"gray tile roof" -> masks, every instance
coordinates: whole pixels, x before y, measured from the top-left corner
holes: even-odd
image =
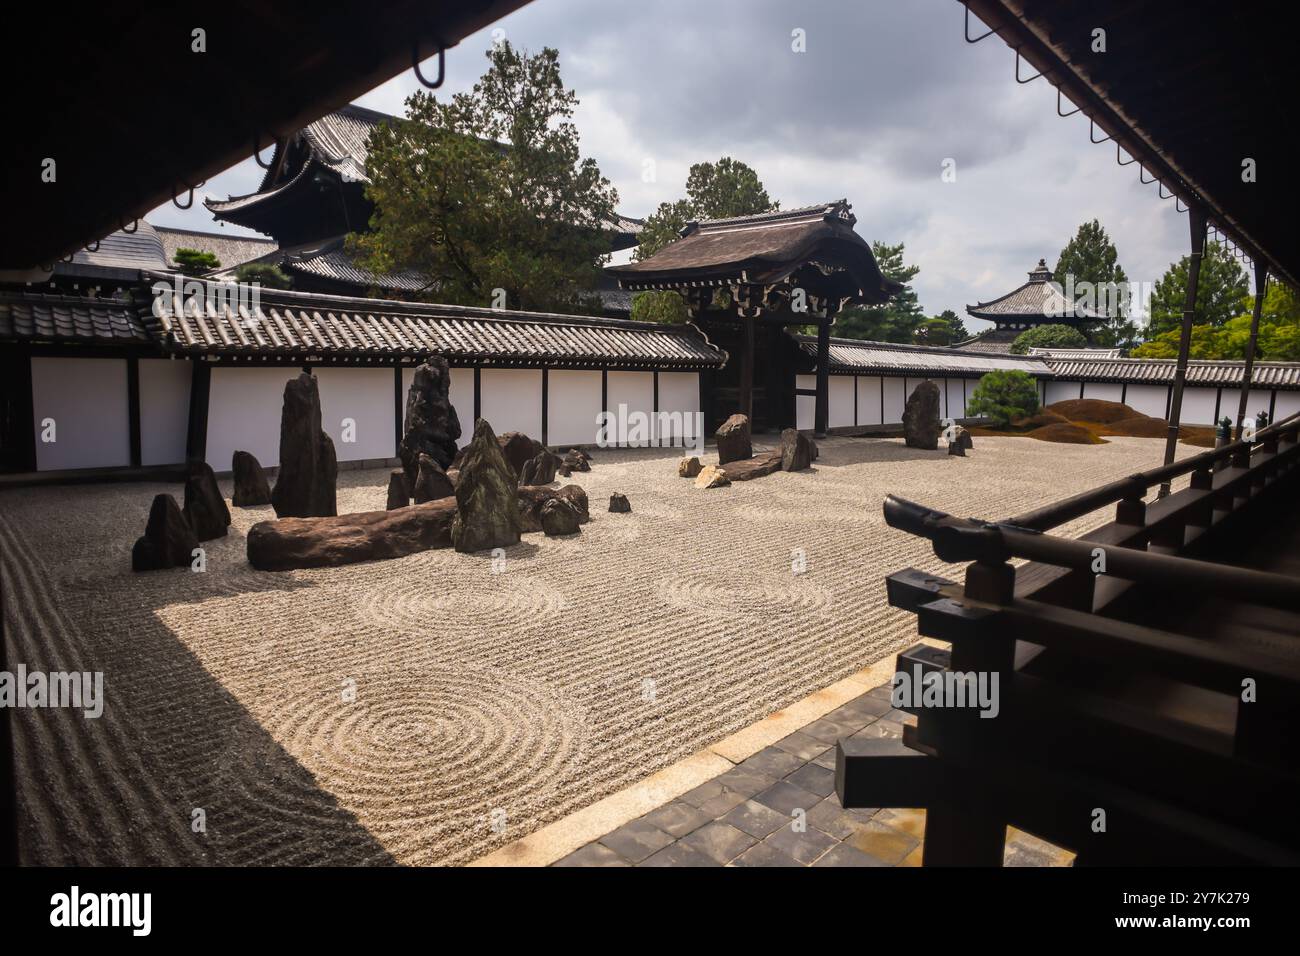
[[[1118,358],[1091,360],[1046,360],[1056,378],[1065,380],[1164,385],[1173,383],[1176,360]],[[1213,387],[1241,386],[1244,376],[1244,362],[1235,360],[1191,360],[1188,365],[1186,381],[1188,386]],[[1300,363],[1255,362],[1252,375],[1252,387],[1288,389],[1300,389]]]
[[[969,339],[953,344],[953,348],[961,351],[1000,354],[1010,354],[1010,347],[1021,332],[1021,330],[995,328],[984,331]]]
[[[1037,267],[1029,273],[1029,279],[1025,284],[1002,296],[989,301],[966,307],[967,313],[974,317],[995,320],[1005,320],[1020,318],[1032,321],[1062,321],[1069,325],[1070,320],[1075,318],[1094,320],[1100,318],[1096,311],[1084,308],[1077,308],[1052,281],[1052,272],[1046,267],[1045,260],[1040,259]]]
[[[115,270],[155,270],[169,268],[163,243],[153,226],[141,220],[133,233],[118,230],[100,240],[96,247],[79,249],[73,256],[71,263],[58,263],[71,268],[55,270],[62,272],[83,272],[85,266]]]
[[[185,304],[180,308],[170,299],[145,319],[166,350],[186,354],[242,356],[324,356],[378,359],[406,358],[437,354],[452,360],[557,367],[639,367],[695,369],[722,366],[727,354],[708,343],[695,328],[581,317],[261,290],[259,303],[240,310],[238,303]]]
[[[152,340],[132,304],[122,299],[93,298],[84,296],[52,295],[30,292],[0,291],[0,341],[47,342],[112,345],[152,344]]]
[[[220,263],[217,269],[230,269],[263,256],[277,248],[276,241],[270,238],[238,236],[161,226],[152,227],[160,239],[164,250],[165,268],[174,268],[174,255],[179,248],[188,248],[214,254]]]
[[[929,347],[838,338],[832,338],[829,351],[831,374],[950,374],[956,376],[973,376],[996,370],[1021,370],[1037,376],[1050,377],[1052,373],[1047,363],[1041,359],[1026,356],[974,354],[946,347]],[[799,346],[815,363],[817,352],[816,337],[799,336]]]

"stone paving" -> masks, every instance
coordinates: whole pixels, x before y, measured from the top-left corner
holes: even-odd
[[[553,865],[560,866],[772,866],[865,867],[920,866],[926,813],[919,809],[869,808],[844,810],[834,790],[835,744],[841,738],[901,737],[903,724],[915,724],[916,717],[891,707],[889,685],[884,683],[775,743],[693,790],[587,844]],[[1032,835],[1009,827],[1004,865],[1011,866],[1069,866],[1074,855]]]

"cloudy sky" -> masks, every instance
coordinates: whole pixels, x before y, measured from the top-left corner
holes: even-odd
[[[640,218],[682,195],[689,165],[727,155],[753,165],[771,195],[787,208],[844,197],[853,204],[859,233],[868,240],[906,243],[907,262],[921,266],[914,284],[926,312],[958,311],[1016,287],[1041,256],[1051,264],[1080,223],[1096,216],[1109,231],[1130,280],[1155,282],[1186,251],[1186,218],[1138,181],[1138,166],[1116,166],[1114,144],[1091,145],[1086,117],[1057,117],[1055,90],[1043,79],[1021,86],[1014,81],[1014,53],[996,36],[970,46],[963,40],[963,8],[953,0],[538,0],[459,44],[447,54],[447,93],[468,89],[484,70],[494,32],[531,51],[552,45],[561,53],[562,76],[582,101],[576,117],[585,155],[593,156],[620,193],[619,211]],[[255,191],[262,173],[250,159],[207,183],[206,195],[221,198]],[[409,71],[358,99],[360,105],[397,114],[417,83]],[[148,218],[154,223],[200,229],[220,229],[198,203],[187,214],[165,205]],[[941,181],[944,159],[955,160],[956,182]],[[792,51],[792,30],[804,30],[806,53]],[[643,181],[647,160],[653,160],[654,181]],[[966,318],[972,331],[986,325]]]

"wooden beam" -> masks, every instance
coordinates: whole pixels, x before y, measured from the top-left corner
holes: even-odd
[[[747,417],[753,427],[753,382],[755,343],[754,338],[754,319],[742,317],[743,331],[739,394],[739,412]]]
[[[1183,395],[1188,363],[1200,268],[1206,242],[1206,216],[1204,208],[1199,203],[1191,202],[1188,211],[1191,249],[1178,356],[1170,401],[1164,462],[1167,466],[1174,461],[1178,437]],[[1168,495],[1171,487],[1169,481],[1160,485],[1159,498]]]
[[[204,361],[193,361],[188,420],[186,458],[188,463],[200,463],[206,461],[206,442],[208,427],[211,373],[210,367]]]
[[[1268,273],[1266,264],[1257,261],[1255,268],[1255,283],[1256,289],[1250,334],[1246,347],[1242,384],[1236,421],[1235,439],[1241,441],[1253,375],[1253,370],[1257,347],[1258,332],[1267,285]]]
[[[129,459],[131,467],[140,467],[142,458],[141,447],[141,417],[139,371],[138,359],[134,356],[127,359],[127,391],[129,438]]]
[[[816,438],[824,438],[827,432],[829,416],[829,341],[832,316],[828,306],[826,315],[818,327],[817,345],[818,349],[816,380],[816,398],[814,424],[814,433]]]

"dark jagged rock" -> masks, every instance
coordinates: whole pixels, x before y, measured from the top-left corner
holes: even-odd
[[[906,446],[926,450],[936,450],[942,429],[940,418],[940,394],[938,386],[929,380],[919,383],[907,400],[903,416],[904,437]]]
[[[547,501],[541,509],[540,518],[542,529],[547,536],[561,536],[574,534],[580,532],[581,517],[572,502],[562,497],[556,497]]]
[[[566,464],[561,464],[557,469],[557,476],[562,477],[571,477],[573,469]]]
[[[591,470],[589,464],[590,458],[582,451],[575,449],[569,449],[562,460],[562,466],[568,469],[570,474],[575,471],[580,472],[588,472]]]
[[[413,498],[415,505],[455,495],[455,487],[440,465],[430,456],[422,453],[419,458],[418,476],[413,489]]]
[[[545,447],[539,442],[520,432],[507,432],[498,437],[498,442],[505,460],[518,480],[529,461],[546,452]]]
[[[569,484],[557,489],[544,486],[521,486],[518,490],[518,497],[522,530],[526,533],[542,531],[541,512],[546,503],[555,498],[563,498],[571,503],[580,516],[580,523],[585,523],[590,520],[589,503],[587,494],[579,485]]]
[[[409,506],[411,497],[408,489],[404,469],[395,469],[390,475],[387,497],[386,511]]]
[[[264,471],[255,456],[245,451],[234,451],[232,458],[232,467],[233,487],[232,504],[237,507],[252,507],[271,504],[271,490]]]
[[[337,462],[333,442],[322,429],[318,383],[314,376],[304,372],[286,384],[282,411],[279,472],[272,495],[272,503],[278,517],[334,516],[337,512],[336,494]]]
[[[729,462],[721,467],[726,477],[731,481],[746,481],[765,476],[781,470],[782,466],[782,453],[778,451],[771,451],[746,459]]]
[[[631,513],[632,509],[629,500],[624,494],[619,493],[615,493],[610,496],[608,511],[612,513]]]
[[[554,481],[557,471],[561,464],[561,458],[550,451],[544,450],[525,464],[520,477],[520,485],[545,485]]]
[[[230,512],[223,498],[212,468],[206,463],[191,464],[184,490],[184,516],[199,541],[205,541],[225,536],[230,522]]]
[[[137,572],[175,567],[189,567],[193,559],[193,551],[199,547],[199,541],[174,498],[169,494],[159,494],[153,499],[144,535],[137,539],[132,550],[132,569]]]
[[[257,523],[248,531],[247,552],[249,563],[258,570],[277,571],[305,568],[332,567],[364,561],[395,558],[431,549],[450,547],[452,543],[451,527],[458,507],[455,498],[445,498],[418,505],[390,510],[348,514],[333,517],[287,518]]]
[[[795,429],[789,428],[783,430],[781,434],[782,442],[782,470],[792,472],[806,469],[811,467],[814,452],[812,440]]]
[[[750,423],[748,417],[742,414],[736,414],[729,417],[718,429],[716,433],[718,455],[720,465],[753,457]]]
[[[482,418],[476,422],[473,438],[462,459],[455,495],[458,505],[456,517],[452,528],[453,544],[458,552],[472,552],[510,546],[519,542],[521,527],[517,490],[517,476],[506,461],[490,425]]]
[[[948,443],[948,454],[956,456],[965,457],[967,450],[973,448],[973,442],[970,434],[968,430],[961,426],[955,426],[955,430],[952,437]]]
[[[446,361],[434,355],[416,368],[407,396],[404,433],[399,448],[399,454],[409,486],[413,488],[418,477],[420,454],[427,454],[444,469],[450,467],[457,453],[457,442],[462,433],[457,413],[449,398],[450,374]]]
[[[973,450],[973,439],[970,431],[963,426],[957,426],[957,440],[964,450]]]

